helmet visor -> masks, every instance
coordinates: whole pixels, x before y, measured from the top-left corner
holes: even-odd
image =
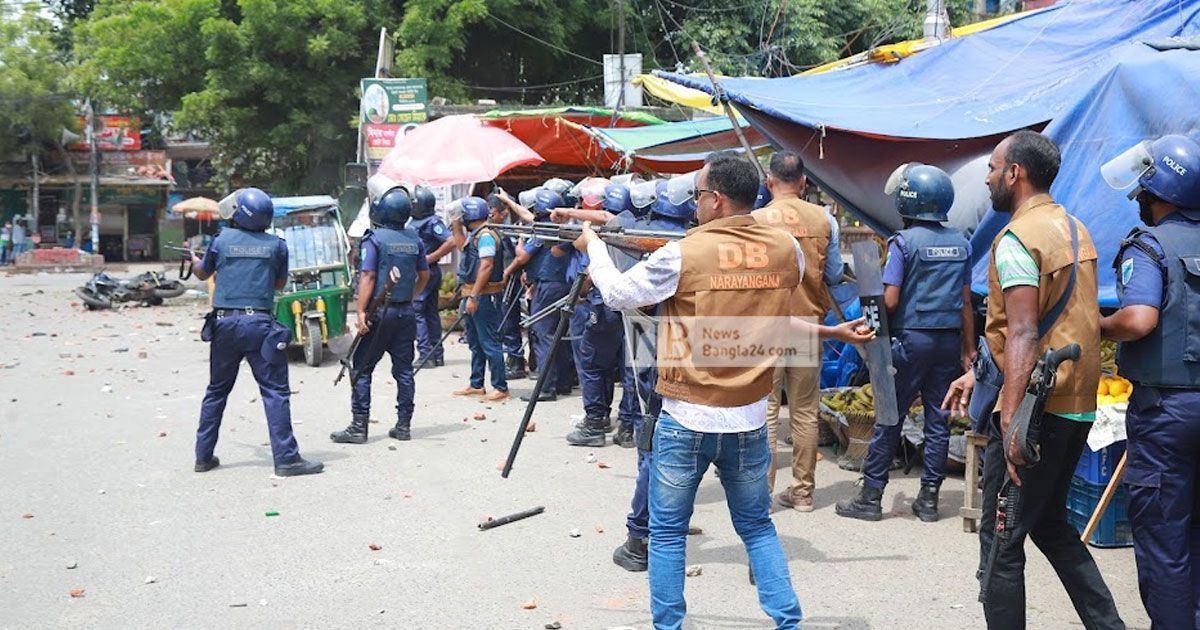
[[[237,199],[240,190],[235,190],[220,201],[218,205],[218,213],[221,219],[228,221],[232,218],[237,209],[238,204]]]
[[[901,165],[894,170],[888,178],[884,187],[884,193],[889,196],[894,194],[898,190],[907,182],[907,174],[910,168],[917,163],[910,162]]]
[[[676,176],[670,179],[667,184],[666,193],[667,200],[672,204],[678,206],[683,204],[692,199],[695,193],[698,170],[693,172]]]
[[[631,202],[634,207],[640,209],[648,207],[655,202],[657,195],[657,182],[651,181],[637,184],[630,189]]]
[[[386,193],[396,188],[403,188],[405,192],[411,194],[413,187],[405,183],[396,181],[385,175],[378,173],[369,178],[367,184],[368,195],[372,203],[378,203]]]
[[[1150,150],[1151,142],[1143,141],[1129,148],[1116,157],[1101,166],[1101,174],[1106,183],[1111,187],[1118,190],[1127,188],[1136,182],[1153,166],[1153,160]]]

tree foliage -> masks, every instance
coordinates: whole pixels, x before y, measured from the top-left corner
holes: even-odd
[[[64,128],[75,128],[77,121],[68,86],[68,71],[53,40],[54,25],[30,6],[18,13],[0,5],[0,157],[37,150],[41,145],[58,143]]]
[[[211,143],[217,170],[281,191],[330,190],[337,184],[339,165],[354,155],[356,134],[351,122],[357,109],[355,90],[358,78],[372,74],[377,28],[395,19],[388,4],[371,0],[240,0],[236,3],[219,0],[102,0],[87,22],[78,26],[76,40],[84,86],[118,109],[157,119],[177,132],[191,132]]]

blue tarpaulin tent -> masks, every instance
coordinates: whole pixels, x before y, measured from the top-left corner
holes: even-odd
[[[1170,131],[1183,132],[1200,125],[1200,109],[1196,105],[1198,51],[1178,50],[1159,52],[1140,42],[1168,37],[1200,35],[1200,0],[1066,0],[1053,7],[1037,11],[992,29],[951,41],[892,64],[859,66],[842,71],[772,80],[722,80],[732,102],[772,143],[801,151],[812,179],[880,232],[898,229],[900,222],[882,188],[888,174],[900,163],[915,160],[940,165],[952,174],[958,194],[950,223],[962,229],[980,228],[975,251],[985,255],[998,221],[986,219],[989,207],[984,180],[987,154],[1003,136],[1019,128],[1043,128],[1063,146],[1065,163],[1052,193],[1086,222],[1101,252],[1101,299],[1110,305],[1114,297],[1112,272],[1106,269],[1119,240],[1136,220],[1136,212],[1098,177],[1098,165],[1135,141]],[[692,88],[712,88],[693,76],[662,75]]]

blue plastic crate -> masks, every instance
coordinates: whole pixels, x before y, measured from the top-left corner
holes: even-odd
[[[1126,485],[1121,482],[1092,535],[1087,542],[1093,546],[1106,548],[1133,546],[1133,537],[1127,514],[1128,496]],[[1107,485],[1090,483],[1079,476],[1074,476],[1068,496],[1067,503],[1069,523],[1079,531],[1083,531]]]
[[[1111,478],[1116,467],[1125,451],[1126,441],[1121,441],[1110,445],[1099,451],[1092,451],[1086,444],[1076,466],[1075,475],[1088,483],[1106,485]]]

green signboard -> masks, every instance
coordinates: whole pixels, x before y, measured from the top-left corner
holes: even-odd
[[[360,85],[362,96],[360,114],[362,123],[374,125],[385,124],[423,123],[427,118],[428,92],[426,78],[394,78],[392,79],[362,79]]]

